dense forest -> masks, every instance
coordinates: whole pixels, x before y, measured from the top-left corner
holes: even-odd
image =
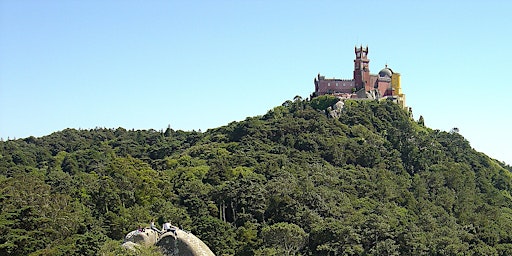
[[[150,220],[169,221],[197,235],[218,255],[512,255],[512,168],[472,149],[468,141],[458,133],[435,130],[426,127],[422,118],[415,122],[410,112],[391,102],[383,101],[346,101],[339,118],[330,118],[325,110],[337,100],[327,95],[309,100],[298,97],[288,101],[264,114],[203,132],[172,130],[135,130],[98,128],[90,130],[68,129],[39,138],[31,137],[0,142],[0,255],[115,255],[123,253],[120,246],[124,236],[141,225],[147,226]],[[143,254],[158,255],[158,250],[147,250]]]

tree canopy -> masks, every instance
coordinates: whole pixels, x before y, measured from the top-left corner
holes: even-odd
[[[311,100],[296,97],[260,116],[252,117],[204,132],[174,130],[169,127],[164,131],[95,128],[90,130],[68,129],[38,138],[34,137],[0,142],[0,255],[117,255],[120,249],[116,247],[127,233],[140,225],[147,226],[150,220],[169,221],[197,235],[218,255],[512,255],[512,168],[472,149],[468,141],[459,134],[430,129],[424,125],[424,120],[414,121],[410,112],[391,102],[383,101],[346,101],[340,118],[330,118],[324,111],[338,100],[331,97],[315,98]],[[158,252],[147,250],[152,255]]]

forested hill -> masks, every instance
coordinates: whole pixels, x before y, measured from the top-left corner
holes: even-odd
[[[512,255],[512,181],[511,168],[475,151],[461,135],[431,129],[412,119],[409,113],[392,102],[362,101],[347,101],[339,118],[329,118],[323,110],[336,101],[328,97],[319,97],[310,101],[297,98],[273,109],[265,114],[204,132],[165,131],[112,129],[77,130],[68,129],[40,138],[33,137],[0,142],[0,255],[114,255],[120,253],[120,242],[127,233],[141,225],[148,225],[150,219],[169,220],[199,237],[218,255]],[[157,251],[149,250],[146,254],[155,255]]]

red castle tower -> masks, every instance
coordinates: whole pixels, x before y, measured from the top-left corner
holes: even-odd
[[[369,64],[370,60],[368,58],[368,46],[364,47],[360,46],[361,47],[355,47],[355,52],[356,58],[354,61],[354,71],[353,76],[356,90],[359,90],[365,87],[365,91],[370,91],[373,87],[370,83],[370,75]]]

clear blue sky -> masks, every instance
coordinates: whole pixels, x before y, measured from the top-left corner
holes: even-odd
[[[376,73],[387,63],[394,71],[402,73],[402,84],[415,118],[423,114],[427,127],[448,131],[457,126],[475,149],[512,165],[511,109],[510,89],[512,30],[512,5],[510,1],[218,1],[32,1],[0,0],[0,135],[3,139],[45,135],[67,128],[88,129],[96,127],[164,130],[168,125],[177,130],[205,130],[266,113],[270,109],[297,95],[307,98],[314,89],[313,79],[319,71],[324,76],[352,79],[354,45],[369,45],[370,71]]]

